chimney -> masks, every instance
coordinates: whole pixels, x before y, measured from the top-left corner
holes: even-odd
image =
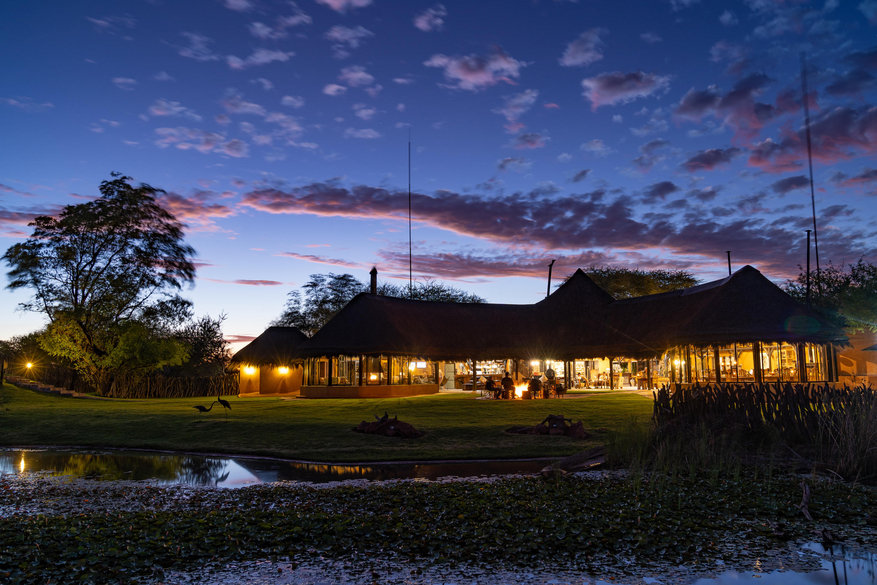
[[[370,290],[371,294],[376,295],[377,293],[377,277],[378,271],[377,273],[376,267],[373,267],[369,274],[371,278],[370,283]]]

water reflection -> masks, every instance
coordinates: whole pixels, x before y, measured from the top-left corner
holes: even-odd
[[[42,473],[54,476],[70,476],[104,481],[125,480],[150,480],[160,484],[180,484],[204,486],[237,487],[252,484],[285,480],[318,483],[354,479],[378,480],[419,478],[432,480],[447,476],[468,477],[522,473],[534,473],[544,467],[545,461],[512,461],[412,464],[385,464],[366,466],[312,464],[261,459],[213,457],[126,451],[15,450],[2,450],[0,454],[0,474]]]
[[[816,543],[808,543],[802,548],[821,555],[828,554],[837,560],[821,559],[821,569],[814,572],[802,573],[780,570],[762,573],[758,571],[737,572],[731,571],[720,575],[714,579],[699,579],[693,585],[730,585],[745,581],[752,582],[753,577],[760,578],[759,585],[805,585],[809,584],[828,585],[874,585],[877,581],[877,555],[871,552],[858,552],[854,554],[841,545],[823,545]]]

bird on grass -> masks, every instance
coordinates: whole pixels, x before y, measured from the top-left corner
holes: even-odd
[[[197,405],[193,407],[199,411],[199,421],[201,418],[201,414],[207,412],[208,412],[212,409],[215,404],[215,402],[210,404],[212,405],[208,408],[201,405]]]
[[[219,402],[223,407],[225,412],[225,409],[231,410],[231,406],[229,402],[228,401],[221,398],[221,397],[217,396],[217,401],[215,402]],[[226,417],[226,421],[227,419],[227,412],[225,413]]]

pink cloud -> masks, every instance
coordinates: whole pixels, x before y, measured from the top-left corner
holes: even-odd
[[[433,195],[412,192],[413,219],[420,224],[476,238],[502,246],[515,246],[521,251],[542,250],[577,251],[612,248],[620,251],[659,250],[661,254],[687,255],[696,258],[722,258],[730,242],[734,242],[734,261],[757,264],[773,273],[784,275],[796,266],[802,256],[799,222],[807,220],[806,212],[791,219],[792,223],[774,222],[765,217],[766,195],[762,193],[736,201],[730,209],[717,207],[712,215],[702,210],[674,219],[664,211],[649,213],[640,200],[623,194],[613,196],[601,188],[588,192],[566,193],[543,189],[525,193],[513,193],[497,199],[482,195],[439,191]],[[408,192],[364,186],[349,189],[333,184],[316,183],[286,190],[264,189],[244,193],[241,205],[265,212],[299,214],[367,220],[407,221]],[[864,255],[877,258],[877,249],[870,231],[844,226],[842,230],[821,230],[820,235],[820,254],[826,258]],[[676,184],[666,181],[651,185],[643,194],[647,204],[663,210],[669,195],[682,191]],[[289,253],[290,257],[342,266],[345,260]],[[701,201],[711,200],[712,194]]]
[[[301,254],[290,252],[284,252],[276,255],[278,256],[285,257],[321,264],[351,268],[363,268],[362,264],[341,259],[328,258],[324,256]]]
[[[550,138],[541,134],[532,132],[530,133],[525,133],[518,136],[513,140],[511,145],[516,149],[533,149],[542,148],[546,145]]]
[[[165,116],[186,117],[196,121],[201,121],[202,117],[189,108],[183,106],[178,102],[165,100],[161,98],[148,108],[149,114],[153,116]]]
[[[443,18],[447,16],[447,11],[443,4],[437,4],[414,17],[413,23],[415,27],[424,32],[438,31],[442,30],[444,22]]]
[[[239,279],[232,281],[235,284],[245,285],[252,286],[274,286],[283,285],[284,283],[279,281],[269,280],[258,280]]]
[[[519,118],[531,108],[538,98],[539,92],[536,90],[530,89],[520,93],[503,97],[503,106],[493,111],[504,116],[507,121],[506,130],[511,133],[517,132],[524,126],[518,122]]]
[[[559,60],[560,65],[568,67],[585,66],[603,59],[603,48],[605,44],[601,38],[609,33],[606,29],[596,28],[592,28],[580,34],[578,38],[568,44],[563,54]]]
[[[19,97],[15,98],[0,98],[0,104],[3,104],[20,109],[27,112],[41,112],[55,107],[52,103],[48,102],[38,103],[31,98],[27,97]]]
[[[877,107],[857,109],[846,107],[838,107],[822,113],[811,122],[812,151],[814,160],[825,164],[829,164],[863,155],[874,155],[877,151]],[[783,172],[799,170],[806,159],[806,142],[803,128],[796,131],[787,128],[782,131],[782,138],[776,142],[769,138],[753,146],[749,159],[749,164],[770,172]]]
[[[184,127],[170,128],[166,127],[154,129],[160,138],[154,143],[161,148],[174,147],[181,150],[188,150],[193,149],[203,153],[218,152],[237,158],[248,157],[248,147],[246,143],[237,139],[226,141],[224,136],[202,130]]]
[[[742,152],[740,148],[733,147],[726,149],[709,149],[699,152],[683,162],[681,166],[689,172],[710,171],[720,166],[730,164],[731,160]]]
[[[361,8],[372,4],[372,0],[316,0],[317,3],[325,5],[339,13],[345,14],[349,9]]]
[[[617,72],[601,74],[595,77],[583,79],[582,85],[585,90],[584,94],[592,103],[592,111],[603,105],[612,105],[629,102],[669,89],[669,77],[640,71],[628,73]]]
[[[376,80],[373,76],[367,72],[365,68],[361,66],[355,65],[356,66],[344,67],[337,78],[351,87],[369,86]]]
[[[285,62],[296,54],[293,52],[288,52],[258,48],[248,57],[244,59],[231,55],[227,56],[226,60],[230,68],[239,70],[248,68],[254,66],[265,65],[274,61]]]
[[[602,252],[590,251],[569,255],[548,254],[533,252],[501,251],[484,251],[480,252],[419,252],[413,255],[412,263],[419,274],[428,274],[437,278],[453,280],[516,277],[529,277],[544,278],[547,273],[547,266],[551,260],[555,260],[555,274],[559,275],[573,272],[576,268],[611,263],[614,257]],[[377,252],[382,261],[381,267],[400,277],[408,277],[408,250],[384,250]]]
[[[225,197],[223,195],[209,190],[194,190],[189,197],[171,191],[161,195],[157,199],[160,205],[182,222],[187,224],[190,229],[197,231],[217,231],[219,228],[215,221],[233,216],[236,212],[231,208],[216,201]]]
[[[472,55],[461,57],[451,57],[441,54],[434,55],[424,63],[425,66],[443,69],[445,78],[457,88],[476,92],[495,85],[501,81],[513,83],[511,79],[519,77],[521,68],[526,67],[526,63],[514,59],[497,46],[488,56]]]
[[[699,121],[708,116],[713,116],[735,131],[735,141],[744,143],[756,139],[767,122],[776,120],[782,115],[792,113],[802,109],[799,95],[791,88],[784,89],[777,94],[774,105],[757,101],[757,99],[774,80],[762,73],[754,73],[738,81],[731,90],[724,94],[714,85],[702,90],[690,89],[674,109],[674,114],[678,119],[694,121]],[[811,93],[808,97],[808,104],[813,110],[818,110],[815,93]]]
[[[347,27],[342,25],[336,25],[329,29],[324,35],[325,38],[333,42],[334,57],[341,59],[345,58],[350,55],[349,50],[358,48],[363,40],[375,34],[360,25],[354,28]]]

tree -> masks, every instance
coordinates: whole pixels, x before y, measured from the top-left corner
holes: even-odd
[[[811,306],[825,314],[828,318],[845,327],[852,333],[868,330],[873,332],[877,330],[877,265],[860,258],[857,263],[835,265],[830,262],[826,267],[821,268],[818,275],[814,269],[810,274],[811,291],[810,298]],[[805,303],[807,302],[807,275],[805,270],[800,273],[796,279],[787,281],[784,288],[790,295]]]
[[[29,225],[35,229],[27,241],[11,246],[1,258],[10,265],[8,289],[30,288],[35,294],[20,308],[45,314],[50,322],[39,343],[50,355],[67,358],[90,385],[102,393],[107,392],[116,373],[147,373],[163,366],[183,363],[187,348],[170,334],[191,315],[191,303],[175,293],[185,283],[193,283],[195,269],[191,259],[195,250],[183,242],[183,225],[157,203],[154,196],[164,192],[145,184],[135,187],[130,184],[131,178],[113,172],[112,179],[100,184],[101,198],[86,203],[65,206],[57,217],[40,216]]]
[[[272,322],[272,326],[295,326],[309,337],[314,334],[351,300],[358,294],[370,290],[370,285],[358,280],[350,274],[337,275],[333,273],[327,274],[312,274],[309,281],[301,287],[302,291],[291,291],[286,306],[280,317]],[[381,282],[378,287],[378,295],[419,300],[468,303],[483,303],[485,299],[432,279],[414,282],[413,287],[395,285]]]
[[[674,270],[656,269],[652,270],[632,269],[608,266],[592,266],[583,270],[599,287],[617,299],[638,297],[686,288],[696,285],[699,281],[690,273],[683,270]],[[567,280],[572,276],[568,275]]]
[[[485,299],[434,279],[428,278],[415,281],[411,287],[405,285],[401,286],[385,283],[379,286],[379,294],[400,298],[407,298],[415,300],[428,301],[466,303],[485,303]]]
[[[214,376],[222,374],[231,359],[230,343],[225,339],[222,330],[222,324],[227,317],[224,313],[215,318],[206,315],[199,319],[190,321],[177,330],[173,337],[186,345],[188,356],[186,362],[180,366],[167,368],[169,374],[179,376]]]

